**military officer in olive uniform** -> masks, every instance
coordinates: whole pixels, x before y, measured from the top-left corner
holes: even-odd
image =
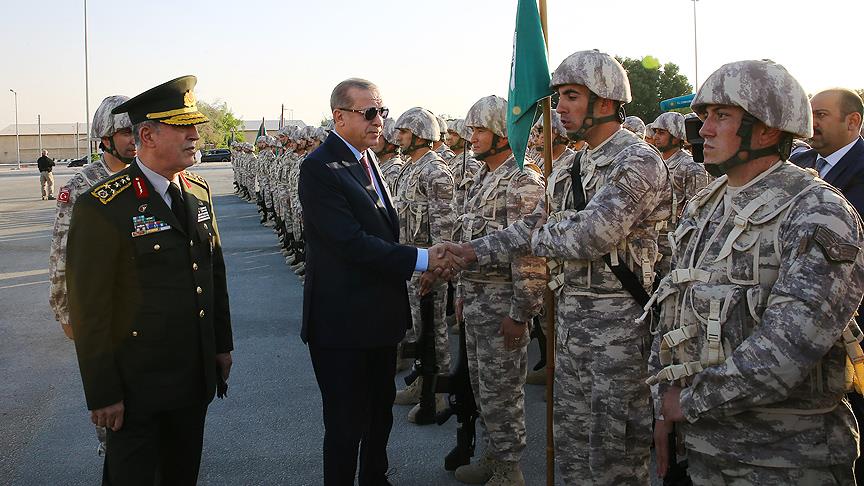
[[[86,399],[94,424],[108,428],[108,446],[103,473],[103,485],[194,485],[197,480],[202,448],[205,413],[217,389],[223,397],[231,364],[232,338],[224,263],[209,186],[203,178],[183,170],[195,163],[196,125],[209,121],[198,111],[193,91],[196,77],[186,75],[147,91],[114,108],[113,114],[129,113],[139,156],[128,167],[85,191],[75,204],[67,245],[67,287],[76,348]]]

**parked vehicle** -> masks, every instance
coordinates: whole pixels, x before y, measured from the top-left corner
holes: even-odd
[[[81,167],[88,163],[90,161],[90,157],[89,155],[85,155],[78,159],[73,160],[68,163],[67,167]]]
[[[214,149],[206,151],[201,158],[201,162],[227,162],[231,160],[231,153],[229,149]]]

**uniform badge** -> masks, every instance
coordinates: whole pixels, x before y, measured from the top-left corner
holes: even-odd
[[[70,198],[70,191],[68,187],[63,187],[59,193],[57,198],[58,202],[64,203],[68,203]]]
[[[202,205],[198,207],[197,216],[197,222],[209,221],[211,218],[208,211],[207,207]]]
[[[148,216],[141,215],[132,217],[133,228],[132,237],[137,237],[171,229],[171,226],[163,221],[158,220],[153,216]]]
[[[141,177],[134,177],[133,184],[135,188],[136,194],[137,199],[145,199],[149,197],[149,192],[146,185]]]

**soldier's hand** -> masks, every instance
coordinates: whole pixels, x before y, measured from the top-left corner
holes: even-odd
[[[422,272],[419,283],[419,287],[417,291],[417,295],[421,297],[424,296],[430,292],[435,283],[438,279],[435,272]]]
[[[428,270],[432,271],[440,278],[449,280],[459,271],[465,267],[465,262],[458,256],[448,250],[449,246],[456,244],[444,242],[435,245],[428,249]]]
[[[470,243],[463,243],[459,244],[453,243],[448,243],[446,248],[448,252],[459,257],[464,263],[466,265],[473,263],[477,261],[477,255]]]
[[[512,350],[520,348],[527,343],[527,327],[526,323],[520,323],[512,319],[508,316],[503,319],[501,325],[500,334],[504,336],[504,346],[505,350]]]
[[[115,432],[119,431],[123,425],[124,415],[125,409],[123,400],[109,406],[91,411],[91,421],[97,426],[109,428]]]
[[[69,340],[74,340],[74,333],[71,324],[67,322],[66,323],[62,322],[61,323],[61,327],[63,331],[67,338],[71,339]]]
[[[680,398],[681,388],[676,386],[670,386],[664,394],[662,398],[662,415],[666,421],[675,422],[679,422],[684,420],[683,412],[682,412],[680,404]]]
[[[215,357],[218,366],[221,371],[223,380],[227,382],[233,362],[230,351],[229,353],[224,353],[216,354]]]
[[[664,420],[655,420],[654,431],[654,440],[656,459],[658,477],[663,478],[667,474],[669,463],[669,434],[671,434],[673,426],[672,422]]]

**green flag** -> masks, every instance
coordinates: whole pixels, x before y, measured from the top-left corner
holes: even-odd
[[[524,158],[531,129],[538,116],[538,102],[551,94],[547,54],[539,13],[536,0],[519,0],[517,10],[516,25],[514,36],[508,102],[507,127],[509,143],[520,169],[524,164]]]
[[[262,121],[259,127],[258,131],[256,135],[256,139],[257,141],[257,137],[264,136],[268,135],[267,134],[267,133],[265,125],[265,121],[263,117],[262,116]]]

